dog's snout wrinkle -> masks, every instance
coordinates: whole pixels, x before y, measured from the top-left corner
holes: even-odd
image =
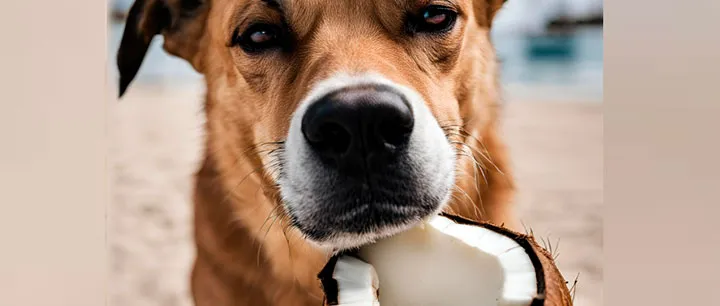
[[[414,126],[414,117],[411,107],[402,95],[385,86],[365,86],[353,88],[346,88],[327,94],[311,105],[303,117],[301,128],[306,141],[318,156],[336,167],[338,171],[353,177],[365,177],[374,170],[384,166],[393,159],[393,156],[407,144]]]

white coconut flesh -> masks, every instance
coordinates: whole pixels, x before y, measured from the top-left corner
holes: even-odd
[[[399,306],[447,305],[460,306],[512,306],[531,305],[538,295],[538,277],[535,266],[525,248],[510,237],[486,227],[459,223],[442,216],[435,216],[412,229],[363,247],[356,254],[337,256],[326,268],[332,275],[333,283],[322,282],[329,300],[328,304],[362,306],[368,305]]]

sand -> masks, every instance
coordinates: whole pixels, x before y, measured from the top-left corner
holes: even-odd
[[[108,109],[110,136],[112,140],[110,152],[112,202],[108,209],[108,241],[110,257],[110,279],[109,306],[176,306],[191,305],[188,292],[188,273],[193,254],[191,231],[191,200],[192,176],[199,158],[203,120],[200,103],[202,92],[197,85],[136,84],[121,102],[110,99]],[[503,130],[511,150],[519,192],[517,200],[523,223],[539,237],[547,238],[559,253],[558,264],[563,274],[572,283],[579,273],[576,294],[576,306],[602,306],[603,267],[602,263],[603,233],[602,203],[603,179],[602,103],[568,103],[532,101],[512,101],[506,105]]]

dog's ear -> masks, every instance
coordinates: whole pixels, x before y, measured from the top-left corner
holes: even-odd
[[[169,53],[187,60],[196,70],[200,71],[202,63],[200,54],[202,50],[203,37],[209,6],[209,0],[136,0],[130,8],[117,56],[117,64],[120,76],[119,85],[119,97],[123,95],[139,70],[151,42],[155,35],[161,34],[164,40],[163,48]]]
[[[503,6],[508,0],[474,0],[474,10],[477,23],[482,27],[490,27],[497,13]]]
[[[507,1],[508,0],[489,0],[488,11],[488,19],[491,24],[494,19],[494,18],[499,10],[500,10]]]

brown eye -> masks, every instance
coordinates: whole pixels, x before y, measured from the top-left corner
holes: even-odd
[[[255,24],[251,26],[240,35],[236,37],[234,43],[240,46],[246,53],[258,53],[270,49],[278,47],[281,45],[281,29],[277,26],[269,24]]]
[[[411,19],[408,24],[408,28],[411,32],[442,33],[451,30],[453,27],[457,18],[457,12],[454,10],[448,7],[436,5],[431,5],[423,9],[416,18]]]

